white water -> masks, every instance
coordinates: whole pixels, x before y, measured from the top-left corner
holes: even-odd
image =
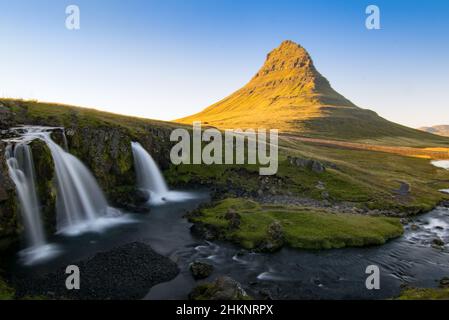
[[[47,256],[52,251],[50,246],[46,244],[35,186],[32,155],[28,145],[31,140],[39,139],[45,142],[51,152],[55,168],[57,187],[57,202],[56,206],[57,218],[57,232],[67,235],[77,235],[84,232],[94,231],[98,232],[117,224],[132,222],[127,216],[123,216],[120,211],[109,206],[104,195],[97,182],[86,166],[82,162],[55,143],[50,137],[51,131],[62,128],[34,127],[22,127],[10,129],[20,135],[20,138],[10,139],[9,142],[16,145],[16,150],[21,152],[25,169],[21,169],[16,156],[12,157],[12,146],[7,150],[8,166],[10,167],[11,177],[15,183],[24,216],[26,233],[32,244],[30,248],[23,251],[21,255],[30,256],[33,262]],[[64,143],[67,149],[66,139]]]
[[[35,261],[49,258],[58,252],[53,245],[47,244],[43,227],[39,201],[35,187],[35,173],[32,153],[27,141],[23,141],[14,146],[11,144],[6,147],[6,158],[10,176],[16,187],[17,195],[19,200],[22,219],[25,230],[25,236],[28,244],[28,248],[22,251],[20,254],[25,264],[33,264]]]
[[[20,143],[15,146],[14,151],[12,145],[8,145],[6,153],[7,163],[10,176],[16,186],[17,194],[19,199],[22,216],[25,227],[27,240],[31,247],[45,245],[45,239],[41,219],[41,214],[35,188],[35,176],[32,156],[29,145],[25,143]]]
[[[442,168],[448,170],[449,170],[449,160],[434,160],[436,161],[431,161],[431,164],[435,166],[435,167]],[[444,193],[449,193],[449,189],[441,189],[440,191]]]
[[[436,161],[431,161],[431,164],[437,167],[442,168],[448,170],[449,170],[449,160],[434,160]]]
[[[147,193],[149,197],[149,203],[156,205],[164,204],[169,201],[181,201],[192,198],[192,195],[186,192],[170,191],[161,172],[156,163],[149,153],[137,142],[132,142],[132,150],[133,154],[138,186],[139,188]]]

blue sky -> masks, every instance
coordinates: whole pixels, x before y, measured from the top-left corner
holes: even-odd
[[[385,1],[341,0],[288,1],[238,0],[157,0],[152,1],[82,0],[20,0],[10,1],[0,0],[0,36],[2,43],[0,54],[0,95],[66,103],[92,107],[113,112],[167,120],[178,118],[199,111],[231,93],[246,83],[262,65],[268,52],[287,39],[298,42],[310,52],[319,71],[328,78],[335,89],[361,107],[371,109],[388,119],[413,127],[449,123],[449,1],[441,0],[419,1],[391,0]],[[71,32],[65,28],[65,8],[72,4],[78,5],[81,12],[81,30]],[[380,7],[382,30],[366,30],[365,25],[365,8],[372,3]]]

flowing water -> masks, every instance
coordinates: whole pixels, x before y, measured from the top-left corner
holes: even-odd
[[[431,164],[439,168],[443,168],[444,169],[449,170],[449,160],[438,160],[434,161],[431,161]],[[441,189],[440,191],[444,193],[449,193],[449,189]]]
[[[133,154],[138,187],[148,195],[149,201],[152,205],[161,205],[167,202],[183,201],[190,198],[191,194],[186,192],[170,191],[159,168],[154,160],[148,152],[137,142],[132,142],[132,150]]]
[[[434,160],[436,161],[431,161],[431,162],[434,166],[448,170],[449,170],[449,160]]]
[[[30,272],[34,274],[44,273],[56,270],[60,267],[91,257],[96,253],[106,251],[120,245],[136,241],[146,243],[158,252],[176,261],[180,268],[180,273],[174,280],[151,287],[145,299],[185,299],[190,291],[198,284],[190,274],[189,265],[194,261],[203,261],[212,264],[215,269],[209,281],[220,275],[228,275],[240,282],[247,291],[256,298],[269,296],[275,299],[377,299],[388,298],[398,295],[403,284],[421,287],[437,287],[439,279],[449,275],[449,249],[447,245],[439,248],[432,246],[433,239],[440,237],[446,244],[449,240],[449,209],[440,207],[415,219],[412,226],[407,226],[404,235],[381,246],[318,251],[295,250],[286,248],[273,254],[254,253],[242,250],[230,244],[217,242],[207,242],[192,235],[189,230],[191,225],[184,217],[187,212],[210,200],[207,192],[181,192],[177,194],[189,194],[188,198],[176,198],[172,201],[159,199],[156,205],[149,203],[152,211],[148,214],[128,214],[130,223],[118,225],[105,229],[103,233],[89,232],[73,236],[62,233],[51,236],[49,240],[60,248],[61,255],[32,266],[12,265],[11,272]],[[138,172],[147,183],[139,186],[153,193],[161,192],[170,195],[171,191],[156,185],[160,172],[155,173],[155,162],[150,160],[150,165],[144,163],[149,156],[140,145],[133,144],[134,155],[141,166],[136,165]],[[378,265],[381,271],[380,290],[367,290],[365,286],[367,265]],[[76,200],[91,201],[92,215],[78,216],[74,213],[73,218],[88,220],[105,213],[97,213],[108,207],[102,200],[98,202],[87,196],[83,198],[81,192]],[[85,169],[61,149],[53,146],[47,141],[55,157],[61,157],[60,161],[73,165],[77,173],[86,174]],[[75,181],[68,187],[77,194],[77,188],[84,185]],[[69,176],[73,173],[61,163],[61,173]],[[80,181],[92,182],[89,177]],[[64,215],[71,211],[65,210]]]
[[[50,135],[53,131],[60,128],[38,127],[26,127],[11,128],[12,132],[16,133],[20,137],[7,140],[9,144],[6,153],[7,161],[11,178],[15,183],[24,222],[25,232],[29,241],[29,248],[23,251],[27,265],[54,255],[57,251],[54,247],[46,244],[39,202],[35,188],[35,177],[33,159],[29,143],[35,139],[39,139],[45,142],[51,153],[55,168],[57,192],[57,232],[71,235],[75,235],[88,231],[101,231],[112,225],[129,222],[129,218],[122,215],[120,211],[109,206],[103,193],[94,177],[83,163],[53,141]],[[67,141],[64,133],[65,148],[67,149]]]
[[[55,167],[58,191],[57,202],[57,231],[69,234],[76,234],[89,229],[96,230],[100,230],[110,222],[119,222],[107,219],[116,216],[120,216],[120,212],[113,208],[109,207],[105,197],[94,177],[83,163],[75,157],[63,149],[52,140],[49,132],[40,132],[32,134],[44,141],[45,141],[51,152]]]
[[[286,248],[274,254],[252,253],[226,243],[204,241],[192,235],[189,229],[191,225],[182,217],[189,211],[210,200],[206,192],[197,192],[195,199],[153,206],[149,214],[131,214],[134,223],[120,225],[106,230],[103,234],[93,233],[86,233],[76,237],[57,235],[51,239],[61,248],[63,253],[55,259],[27,269],[32,273],[47,272],[91,256],[98,252],[106,251],[123,244],[136,241],[146,243],[158,252],[176,261],[181,270],[179,275],[172,281],[160,284],[150,289],[145,299],[186,299],[191,289],[200,283],[194,280],[188,266],[194,261],[202,261],[212,264],[215,269],[209,281],[220,275],[228,275],[240,282],[246,291],[258,299],[268,295],[275,299],[381,299],[394,297],[399,294],[402,284],[424,287],[437,287],[439,279],[449,275],[449,251],[448,245],[440,249],[432,247],[432,240],[437,237],[449,242],[449,208],[438,208],[429,213],[419,217],[414,222],[418,228],[407,226],[404,236],[389,242],[383,246],[317,251],[295,250]],[[366,276],[365,271],[367,266],[373,264],[379,266],[381,273],[380,290],[367,290],[365,286]]]
[[[50,258],[57,253],[57,249],[54,245],[47,244],[42,221],[42,216],[40,210],[40,206],[35,186],[35,175],[34,164],[31,149],[27,141],[22,141],[15,145],[9,144],[6,149],[6,158],[10,176],[16,187],[22,219],[25,231],[25,236],[28,248],[19,252],[24,264],[31,264],[40,260]]]

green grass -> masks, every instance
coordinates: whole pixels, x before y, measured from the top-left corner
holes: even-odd
[[[15,293],[14,289],[10,288],[4,281],[1,277],[0,280],[0,300],[10,300],[14,299]]]
[[[449,288],[409,288],[402,291],[400,296],[396,299],[401,300],[449,300]]]
[[[120,127],[128,130],[133,133],[138,134],[144,133],[148,127],[155,128],[161,128],[159,127],[170,128],[181,127],[182,125],[166,122],[116,114],[93,109],[66,105],[62,104],[51,103],[11,99],[0,99],[0,103],[8,108],[15,113],[16,120],[21,121],[30,121],[34,123],[42,123],[48,125],[64,126],[70,128],[74,126],[85,127]]]
[[[352,202],[356,206],[415,214],[430,210],[441,201],[449,199],[448,195],[441,194],[438,190],[449,187],[449,171],[436,168],[430,164],[429,160],[409,157],[381,152],[343,149],[336,147],[329,147],[300,142],[286,137],[280,137],[279,171],[276,176],[268,177],[270,189],[273,186],[277,194],[284,194],[321,200],[325,198],[335,203],[346,201]],[[171,129],[181,126],[178,124],[125,116],[89,109],[56,104],[17,100],[0,99],[0,103],[14,111],[16,120],[53,125],[63,125],[68,128],[89,126],[122,129],[130,139],[137,140],[144,135],[148,135],[151,128]],[[164,173],[170,185],[203,185],[214,186],[221,190],[223,198],[233,194],[227,190],[236,188],[246,191],[250,194],[256,194],[260,188],[261,182],[258,172],[259,167],[255,165],[183,165],[171,167]],[[307,169],[295,167],[288,163],[287,156],[294,156],[314,159],[335,164],[337,169],[328,168],[325,173],[315,173]],[[408,183],[412,189],[407,197],[399,197],[395,191],[400,187],[400,182]],[[327,196],[323,196],[323,191],[316,188],[319,182],[324,183]],[[421,137],[426,136],[437,140],[441,138],[412,131]],[[424,140],[422,146],[432,146]],[[130,164],[119,164],[126,169]],[[159,145],[158,136],[153,137]],[[398,137],[396,142],[403,141]],[[277,180],[281,180],[281,186]]]
[[[285,245],[295,248],[308,249],[325,249],[349,247],[355,247],[384,244],[387,240],[400,236],[404,230],[398,219],[385,217],[375,217],[352,214],[337,214],[311,208],[292,206],[261,205],[253,201],[237,198],[229,198],[216,203],[213,207],[201,209],[199,213],[192,216],[191,221],[201,223],[219,230],[223,239],[229,240],[239,244],[247,249],[255,249],[269,237],[267,230],[272,222],[278,222],[283,227]],[[225,219],[225,215],[231,207],[240,215],[241,222],[238,229],[229,228],[229,221]]]

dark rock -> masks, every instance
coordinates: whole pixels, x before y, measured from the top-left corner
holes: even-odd
[[[400,182],[400,186],[397,190],[393,190],[393,192],[394,192],[400,196],[406,196],[410,194],[411,188],[409,184],[405,182],[399,181]]]
[[[193,276],[196,280],[208,278],[212,273],[214,269],[215,268],[211,265],[206,263],[195,261],[197,262],[193,262],[190,266],[190,270]]]
[[[324,165],[317,161],[314,161],[312,160],[311,168],[313,172],[317,173],[321,173],[325,171],[325,169]]]
[[[445,277],[441,279],[439,283],[440,287],[443,288],[449,288],[449,277]]]
[[[288,160],[291,165],[294,165],[298,167],[306,168],[316,173],[323,173],[325,170],[325,165],[320,162],[316,160],[299,158],[295,157],[288,157]]]
[[[443,240],[439,238],[436,238],[432,240],[432,244],[438,246],[444,246],[444,244],[445,244]]]
[[[192,290],[192,291],[189,295],[189,299],[194,300],[244,300],[251,299],[242,287],[238,282],[231,278],[226,276],[218,277],[213,283],[208,283],[200,285]]]
[[[190,229],[192,234],[205,239],[206,240],[210,241],[220,239],[221,235],[221,231],[219,229],[212,225],[207,225],[203,223],[199,222],[195,222],[191,227]]]
[[[12,281],[15,285],[17,297],[46,295],[49,291],[54,293],[54,297],[60,299],[72,299],[93,300],[142,299],[148,292],[151,287],[157,284],[168,281],[176,277],[179,272],[177,265],[169,259],[155,252],[146,244],[135,242],[118,247],[109,251],[96,254],[92,259],[69,263],[80,267],[81,286],[80,290],[67,290],[65,286],[66,276],[64,268],[49,274],[40,275],[34,274],[21,275],[17,274]]]
[[[268,226],[267,231],[267,236],[261,244],[257,247],[257,251],[266,252],[273,252],[279,250],[284,244],[284,234],[282,226],[278,221],[275,221]]]
[[[229,227],[232,229],[238,229],[240,225],[241,221],[240,219],[241,219],[240,215],[232,208],[229,208],[225,215],[225,219],[229,221]]]

